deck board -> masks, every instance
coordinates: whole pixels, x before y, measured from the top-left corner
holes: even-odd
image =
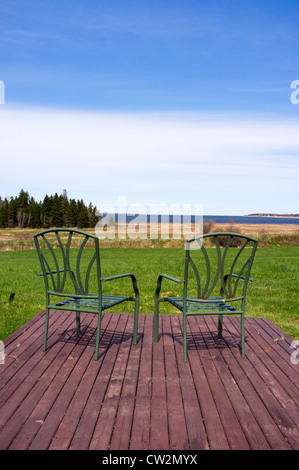
[[[239,347],[240,320],[235,317],[225,317],[222,342],[217,341],[217,319],[213,317],[187,317],[188,363],[183,363],[182,317],[178,315],[161,315],[159,343],[153,345],[153,315],[140,315],[137,345],[132,345],[133,315],[110,313],[103,314],[99,361],[94,360],[96,321],[93,315],[82,315],[82,335],[77,339],[73,312],[52,312],[47,351],[42,351],[44,312],[41,311],[25,325],[5,340],[5,363],[0,365],[0,449],[65,450],[70,449],[143,450],[261,449],[299,450],[299,364],[291,363],[292,339],[271,322],[263,318],[247,318],[245,323],[246,337],[246,359],[241,358]]]

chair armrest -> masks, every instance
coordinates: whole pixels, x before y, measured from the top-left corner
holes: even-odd
[[[133,288],[136,295],[137,297],[139,294],[139,290],[138,290],[136,277],[131,273],[123,273],[125,274],[121,274],[104,278],[99,279],[104,282],[112,280],[119,279],[126,277],[131,277],[133,285]]]
[[[236,274],[231,274],[232,277],[238,277],[242,280],[245,280],[245,277],[243,276],[239,276]],[[226,283],[226,281],[229,276],[229,274],[227,274],[224,276],[224,280]],[[251,278],[249,278],[248,281],[253,282],[255,282],[255,279]]]
[[[55,270],[50,272],[46,272],[46,275],[53,274],[60,272],[64,272],[65,270],[63,269],[62,269],[58,270],[59,271]],[[43,276],[43,273],[37,273],[37,276]]]
[[[159,294],[161,289],[162,281],[162,279],[165,278],[174,282],[181,284],[185,282],[184,280],[181,280],[169,275],[165,274],[160,274],[158,277],[157,281],[156,294],[155,292],[156,298]]]
[[[168,279],[177,283],[184,283],[184,280],[181,280],[172,276],[165,274],[161,274],[160,276],[159,274],[158,280],[164,278]]]
[[[123,273],[125,274],[121,274],[108,277],[104,278],[101,278],[102,281],[108,281],[121,278],[130,276],[132,278],[136,279],[134,275],[130,273]]]

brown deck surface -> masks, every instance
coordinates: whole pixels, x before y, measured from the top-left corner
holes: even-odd
[[[76,340],[74,314],[52,312],[47,352],[42,352],[42,339],[44,324],[43,311],[5,341],[6,363],[0,366],[0,449],[131,449],[160,450],[241,449],[299,449],[299,393],[298,389],[299,365],[291,363],[292,340],[270,321],[256,318],[246,319],[246,359],[241,359],[239,349],[239,319],[226,317],[224,321],[224,341],[218,343],[216,321],[213,317],[189,317],[188,346],[189,361],[185,365],[183,361],[181,316],[161,316],[161,332],[159,344],[152,344],[153,315],[140,315],[138,345],[132,346],[133,315],[104,313],[99,361],[94,361],[95,331],[95,317],[91,315],[82,316],[83,336]]]

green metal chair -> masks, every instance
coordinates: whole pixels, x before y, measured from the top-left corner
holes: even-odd
[[[135,276],[130,273],[121,274],[109,277],[103,278],[101,274],[99,241],[96,236],[77,229],[56,228],[42,231],[34,235],[34,240],[42,270],[40,274],[44,278],[46,293],[46,316],[43,348],[45,352],[47,345],[49,314],[50,310],[72,311],[76,312],[76,327],[77,335],[80,335],[80,312],[86,312],[98,315],[96,336],[95,359],[98,360],[102,311],[126,301],[135,301],[133,335],[133,345],[137,342],[139,304],[139,293]],[[103,282],[119,279],[126,277],[131,277],[135,296],[103,295]]]
[[[154,330],[154,342],[158,342],[159,316],[159,302],[168,302],[183,313],[183,345],[184,361],[187,362],[187,315],[218,315],[218,339],[222,339],[223,315],[241,315],[241,345],[242,357],[245,358],[245,346],[244,325],[245,303],[248,282],[254,280],[249,277],[257,247],[258,241],[252,237],[230,232],[219,232],[200,235],[186,241],[184,279],[181,280],[163,273],[158,277],[155,295]],[[163,278],[167,279],[179,284],[183,284],[183,297],[159,297]],[[215,247],[208,250],[204,245],[209,240],[208,245]]]

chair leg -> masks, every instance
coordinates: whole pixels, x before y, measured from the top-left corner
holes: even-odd
[[[49,320],[49,310],[50,309],[46,308],[45,323],[44,339],[43,344],[43,351],[46,351],[47,345],[48,328]]]
[[[133,336],[133,344],[136,344],[137,342],[138,328],[138,324],[139,306],[139,296],[136,296],[135,299],[134,315],[134,319]]]
[[[242,358],[245,358],[245,318],[243,313],[241,316],[241,350]]]
[[[222,338],[223,321],[223,315],[219,315],[218,320],[218,340],[221,340]]]
[[[155,302],[154,317],[154,342],[157,343],[158,343],[159,324],[159,304],[158,297],[156,294],[155,298]]]
[[[80,334],[80,312],[77,311],[76,314],[76,333],[78,337]]]
[[[100,332],[101,334],[101,316],[102,312],[98,313],[98,320],[96,336],[95,356],[95,358],[96,362],[98,360],[99,352]]]
[[[183,314],[183,352],[184,362],[187,362],[187,330],[186,326],[187,326],[186,316],[187,315]]]

